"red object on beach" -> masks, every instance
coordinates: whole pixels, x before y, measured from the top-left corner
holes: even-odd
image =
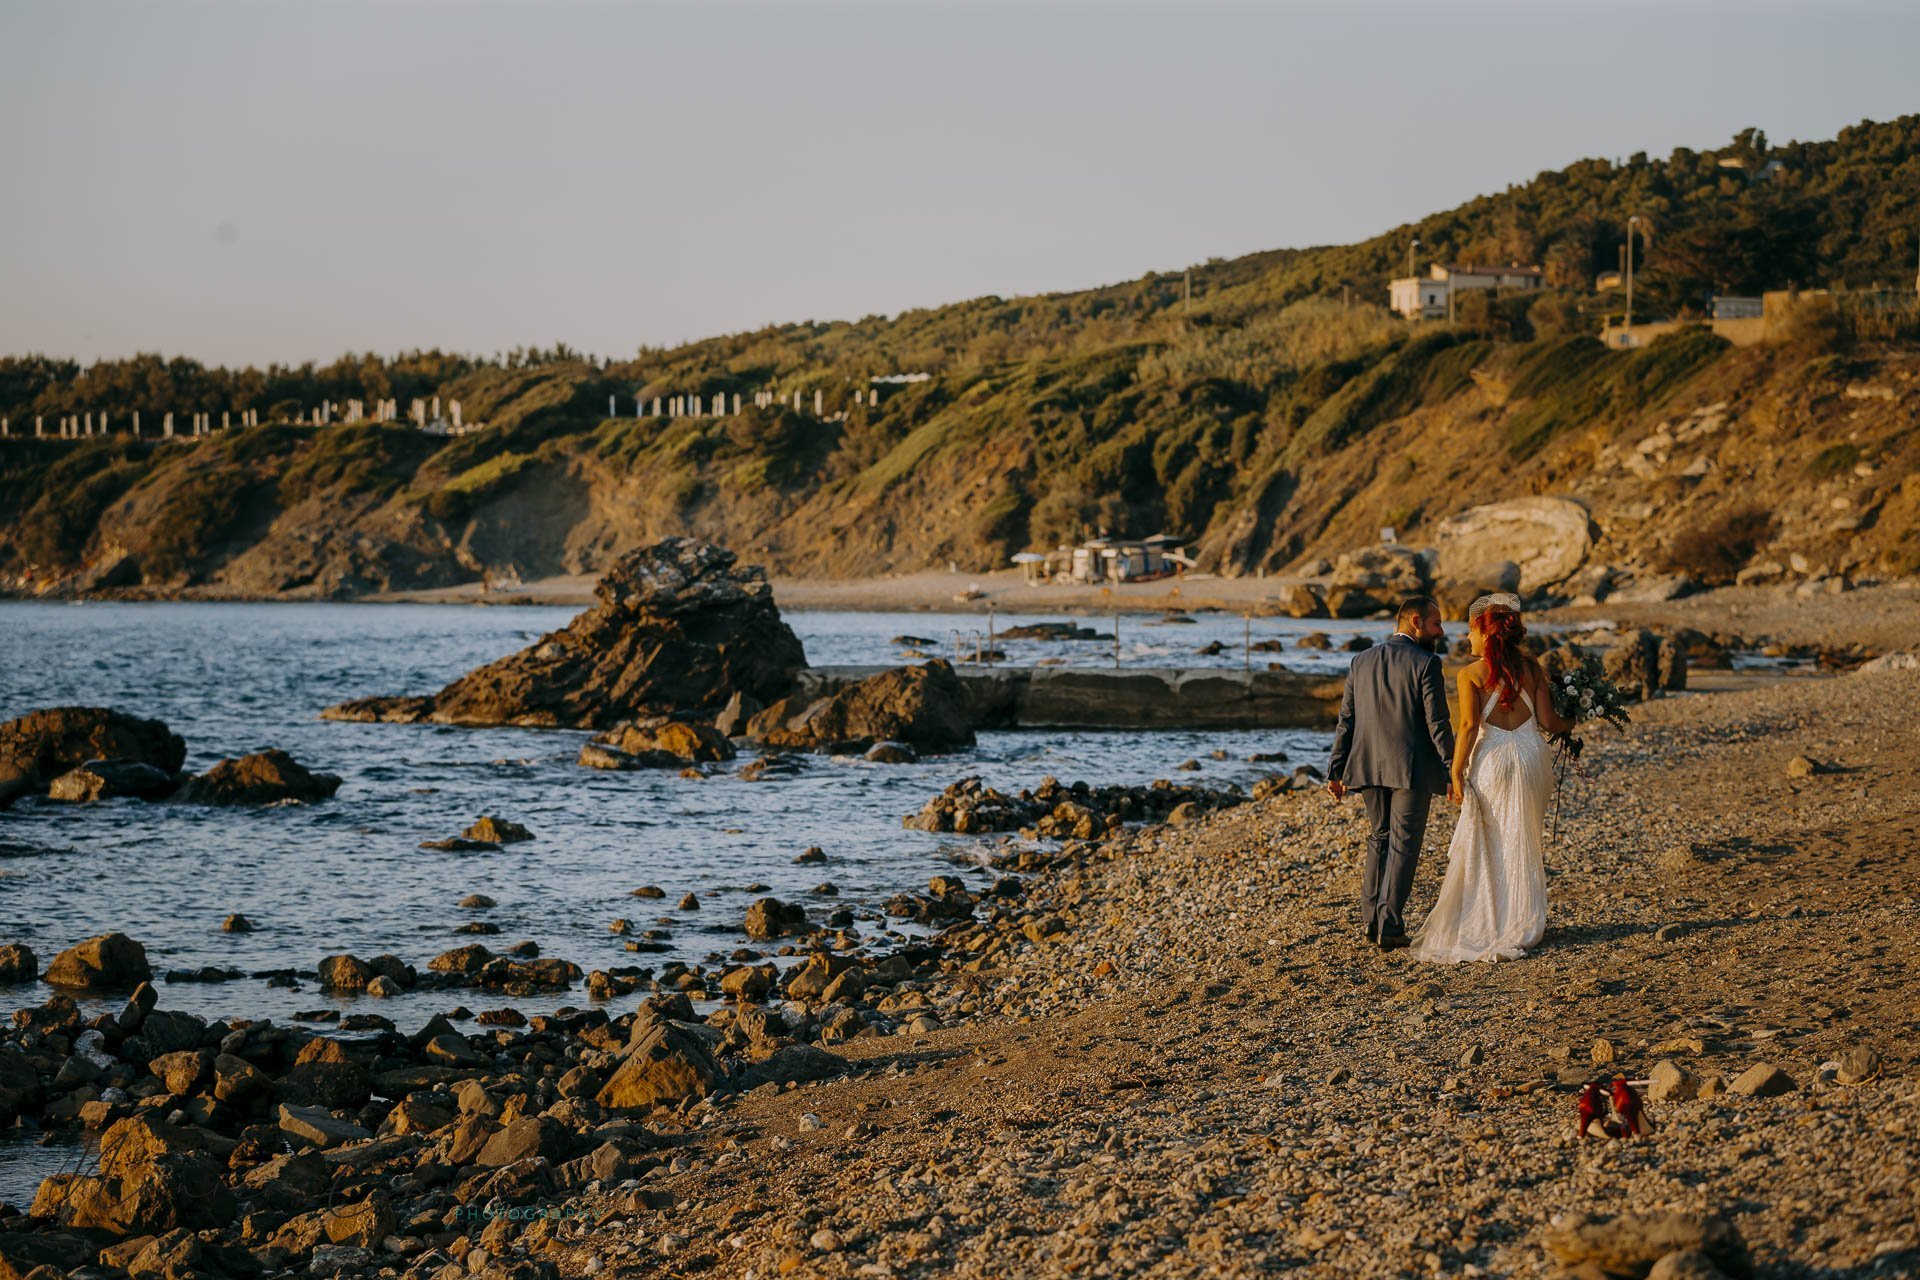
[[[1590,1137],[1589,1129],[1596,1122],[1603,1122],[1608,1108],[1608,1098],[1601,1082],[1593,1081],[1584,1086],[1579,1097],[1578,1106],[1579,1123],[1577,1133],[1582,1138]],[[1602,1123],[1602,1132],[1606,1132],[1606,1126]]]
[[[1642,1099],[1624,1076],[1616,1075],[1612,1083],[1611,1099],[1614,1110],[1620,1118],[1626,1136],[1642,1136],[1652,1131],[1652,1121],[1645,1115]]]

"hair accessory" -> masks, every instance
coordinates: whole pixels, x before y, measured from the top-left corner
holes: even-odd
[[[1502,592],[1484,595],[1475,600],[1468,609],[1468,622],[1473,621],[1489,609],[1497,607],[1520,613],[1522,609],[1521,601],[1516,594]]]

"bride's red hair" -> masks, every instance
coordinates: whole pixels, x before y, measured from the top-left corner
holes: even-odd
[[[1496,694],[1498,706],[1510,709],[1520,692],[1520,677],[1526,658],[1519,645],[1527,633],[1518,613],[1504,607],[1494,606],[1486,609],[1471,623],[1471,629],[1481,634],[1485,641],[1483,657],[1489,672],[1488,688]]]

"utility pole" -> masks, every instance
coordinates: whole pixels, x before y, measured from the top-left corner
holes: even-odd
[[[1639,215],[1633,215],[1628,218],[1625,252],[1625,294],[1626,302],[1625,326],[1628,331],[1626,340],[1630,344],[1633,308],[1633,240],[1634,230],[1640,220]]]
[[[1191,298],[1191,268],[1184,271],[1183,280],[1183,312],[1190,312]]]

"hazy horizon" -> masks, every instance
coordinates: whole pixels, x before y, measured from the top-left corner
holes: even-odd
[[[380,2],[74,6],[25,0],[0,8],[0,163],[9,177],[0,254],[0,351],[96,359],[150,351],[226,364],[325,361],[345,352],[436,348],[480,354],[559,341],[602,356],[790,321],[853,319],[963,300],[1086,288],[1259,250],[1355,241],[1583,158],[1715,148],[1749,125],[1778,142],[1829,138],[1846,125],[1920,110],[1907,63],[1920,42],[1920,12],[1866,5],[1202,6],[1092,4],[667,4]]]

